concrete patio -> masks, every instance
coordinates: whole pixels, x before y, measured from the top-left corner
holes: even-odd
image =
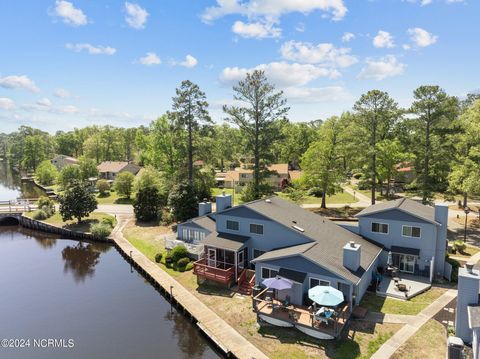
[[[382,281],[379,284],[376,293],[377,295],[384,296],[392,297],[405,300],[413,297],[429,289],[431,285],[428,278],[420,276],[416,276],[409,274],[403,273],[398,274],[399,280],[398,284],[404,284],[406,287],[406,291],[402,291],[398,289],[397,285],[392,277],[383,277]]]

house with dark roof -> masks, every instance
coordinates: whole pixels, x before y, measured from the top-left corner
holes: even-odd
[[[356,215],[358,219],[358,234],[385,248],[385,252],[391,252],[394,266],[402,272],[427,277],[431,280],[436,276],[443,277],[447,241],[448,205],[427,206],[406,197],[392,201],[382,202],[364,209]],[[382,256],[381,265],[386,266],[387,256]]]

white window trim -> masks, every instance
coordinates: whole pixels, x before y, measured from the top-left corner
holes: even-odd
[[[277,269],[275,269],[270,267],[262,266],[261,268],[261,272],[260,274],[263,280],[264,279],[272,278],[273,277],[264,278],[263,275],[263,270],[266,269],[270,270],[271,271],[276,271],[278,274],[279,270]]]
[[[311,281],[312,279],[317,280],[320,282],[318,283],[323,282],[327,282],[329,287],[331,284],[331,282],[327,280],[316,277],[310,277],[309,280],[309,289],[312,288],[311,283]]]
[[[265,232],[264,233],[264,229],[265,229],[263,224],[256,223],[250,223],[249,226],[249,232],[250,234],[254,234],[258,236],[263,236]],[[258,234],[258,233],[251,232],[251,226],[252,224],[254,225],[261,226],[262,228],[262,234]]]
[[[240,229],[240,222],[238,221],[233,220],[229,219],[227,219],[225,223],[226,227],[226,229],[230,231],[234,231],[238,232]],[[238,229],[234,229],[228,228],[228,222],[236,222],[238,226]]]
[[[370,227],[371,234],[372,233],[380,234],[384,235],[388,235],[389,233],[389,224],[387,223],[377,222],[373,222],[372,220]],[[373,231],[373,229],[372,228],[374,223],[377,224],[382,225],[386,225],[387,227],[387,232],[377,232]]]
[[[410,238],[414,238],[417,239],[421,238],[422,234],[422,228],[420,227],[409,225],[402,225],[402,237]],[[411,234],[412,233],[413,235],[413,228],[418,228],[420,231],[420,235],[418,237],[411,235],[413,236],[404,235],[404,227],[408,227],[412,228]]]

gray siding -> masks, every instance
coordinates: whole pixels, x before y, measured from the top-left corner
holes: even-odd
[[[361,300],[366,292],[372,280],[372,278],[373,274],[378,266],[379,261],[380,263],[380,258],[382,255],[380,254],[372,265],[366,271],[357,285],[355,290],[356,298],[356,303],[354,304],[359,304]]]
[[[479,303],[480,279],[480,274],[478,270],[475,270],[473,275],[467,272],[465,268],[459,268],[458,285],[458,289],[457,306],[455,323],[456,331],[456,336],[462,338],[465,342],[470,343],[472,340],[472,332],[469,328],[468,315],[467,307],[470,305],[475,305]]]
[[[437,238],[437,225],[423,221],[423,222],[398,210],[392,210],[385,212],[371,215],[359,218],[359,233],[364,236],[384,246],[388,249],[392,246],[396,246],[416,248],[420,250],[420,255],[417,261],[418,268],[422,270],[430,266],[430,260],[436,256]],[[406,237],[402,235],[402,225],[416,226],[421,228],[421,238],[416,238]],[[389,225],[389,231],[387,234],[371,232],[371,228],[372,222],[385,223]],[[443,261],[442,263],[442,274],[443,272]],[[387,263],[380,263],[384,266]]]

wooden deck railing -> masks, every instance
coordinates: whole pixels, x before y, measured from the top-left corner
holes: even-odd
[[[233,266],[227,269],[222,269],[211,266],[209,266],[205,258],[203,258],[194,263],[193,272],[197,275],[216,282],[227,284],[233,279],[235,275],[235,271]]]

